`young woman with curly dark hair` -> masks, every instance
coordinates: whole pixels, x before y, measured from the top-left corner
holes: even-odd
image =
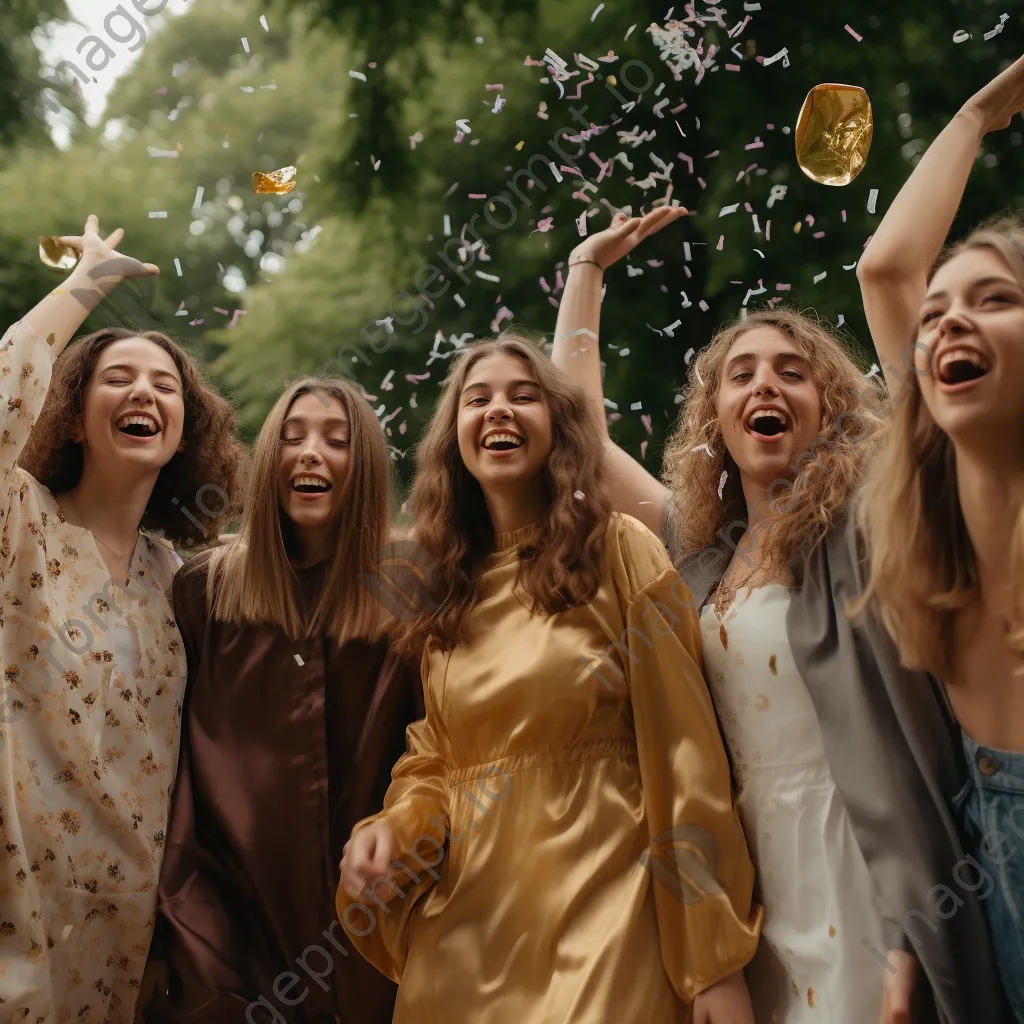
[[[158,273],[157,268],[117,253],[121,230],[103,240],[91,215],[83,235],[62,239],[83,253],[65,286],[55,290],[7,332],[0,347],[0,386],[7,397],[0,443],[0,585],[0,656],[3,660],[0,771],[0,840],[8,851],[0,870],[3,925],[0,929],[0,997],[8,1017],[130,1022],[155,921],[156,889],[177,758],[186,662],[170,603],[171,580],[180,562],[171,545],[212,539],[235,502],[242,458],[230,405],[205,383],[188,354],[162,334],[107,329],[66,347],[88,314],[123,280]],[[191,510],[211,510],[203,524]]]
[[[655,536],[630,516],[613,514],[601,488],[602,440],[584,395],[526,340],[508,335],[471,347],[453,366],[420,450],[414,492],[414,536],[437,563],[431,586],[438,603],[407,623],[399,645],[421,651],[427,717],[408,729],[408,752],[394,769],[382,813],[355,826],[343,862],[337,909],[351,941],[366,958],[399,983],[396,1023],[447,1018],[455,1006],[462,1022],[690,1021],[739,1024],[753,1019],[741,971],[756,949],[761,913],[751,900],[753,872],[731,798],[728,765],[701,670],[698,627],[686,590]],[[666,873],[672,885],[653,884]]]

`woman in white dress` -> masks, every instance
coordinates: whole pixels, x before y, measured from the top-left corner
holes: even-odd
[[[797,667],[808,662],[791,644],[794,599],[801,596],[794,564],[835,535],[855,492],[863,459],[877,448],[884,411],[884,393],[874,379],[865,377],[837,340],[813,320],[786,310],[757,313],[719,332],[692,362],[679,423],[665,450],[665,485],[609,440],[606,447],[608,492],[616,508],[633,515],[660,534],[698,601],[714,590],[701,612],[704,666],[734,770],[738,808],[758,875],[758,896],[766,912],[761,945],[747,973],[757,1024],[864,1024],[878,1020],[882,1008],[883,934],[891,934],[893,915],[881,913],[873,875],[833,774],[823,733],[833,737],[843,723],[819,719],[829,680],[810,680]],[[589,237],[574,250],[559,314],[552,360],[585,388],[605,423],[597,340],[604,269],[686,211],[664,207],[636,220],[617,215],[609,229]],[[863,817],[900,813],[883,799]],[[918,1019],[966,1022],[968,1018],[953,1014]],[[857,412],[857,431],[844,431],[844,419]],[[830,594],[821,617],[836,617]],[[899,875],[903,868],[887,862],[885,871]],[[906,885],[896,884],[898,903]]]
[[[116,253],[120,230],[104,240],[91,216],[83,235],[62,239],[83,252],[71,276],[5,333],[0,348],[3,423],[0,432],[0,656],[0,847],[0,1019],[12,1021],[124,1024],[131,1023],[155,922],[156,894],[170,796],[177,764],[185,659],[170,602],[170,584],[180,561],[171,544],[212,540],[234,503],[241,462],[231,406],[208,387],[188,354],[164,335],[111,328],[67,345],[86,317],[121,280],[157,273],[156,267]]]

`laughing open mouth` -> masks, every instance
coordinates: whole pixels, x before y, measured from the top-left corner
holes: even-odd
[[[326,480],[317,476],[307,475],[301,475],[292,480],[292,489],[297,492],[308,494],[325,493],[331,489],[332,485]]]
[[[121,432],[133,437],[152,437],[160,432],[159,426],[152,417],[145,415],[130,414],[121,417],[116,423],[117,429]]]
[[[767,437],[774,437],[786,431],[789,426],[788,417],[779,410],[771,409],[756,410],[748,417],[746,425],[750,432]]]
[[[939,359],[937,369],[938,378],[942,384],[953,385],[977,379],[987,374],[989,367],[985,359],[978,353],[972,349],[962,348],[952,348],[943,353]]]
[[[510,451],[518,448],[522,446],[523,442],[522,438],[510,433],[496,433],[490,435],[484,439],[483,446],[486,450],[503,451]]]

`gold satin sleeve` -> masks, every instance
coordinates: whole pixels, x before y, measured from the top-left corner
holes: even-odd
[[[701,666],[701,641],[696,614],[674,598],[680,584],[676,571],[667,569],[633,598],[626,612],[626,663],[650,842],[649,855],[663,966],[678,996],[688,1002],[705,989],[741,969],[754,957],[764,911],[752,901],[754,870],[732,798],[730,768]]]
[[[367,887],[373,902],[364,905],[352,900],[339,884],[336,899],[338,918],[359,953],[393,981],[400,981],[408,954],[409,920],[417,903],[440,877],[437,870],[447,854],[449,784],[447,780],[448,770],[439,748],[429,696],[425,691],[426,717],[409,725],[406,731],[407,752],[395,764],[382,811],[358,822],[352,829],[352,836],[369,824],[384,818],[391,826],[394,840],[393,859],[389,872],[390,880],[382,877]]]

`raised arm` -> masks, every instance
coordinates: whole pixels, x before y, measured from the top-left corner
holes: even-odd
[[[1020,59],[968,100],[930,146],[895,199],[862,256],[857,269],[867,321],[892,397],[906,388],[901,379],[912,365],[909,350],[916,336],[919,310],[926,292],[929,273],[946,240],[985,134],[1008,126],[1013,115],[1024,110],[1024,58]]]
[[[604,270],[630,252],[646,237],[687,213],[683,207],[662,207],[641,218],[628,218],[623,214],[616,214],[609,228],[585,239],[570,254],[568,275],[557,318],[552,359],[555,365],[584,389],[606,438],[606,486],[616,509],[637,518],[656,534],[660,533],[662,508],[668,493],[665,487],[638,462],[608,438],[602,385],[599,343],[600,315]]]

